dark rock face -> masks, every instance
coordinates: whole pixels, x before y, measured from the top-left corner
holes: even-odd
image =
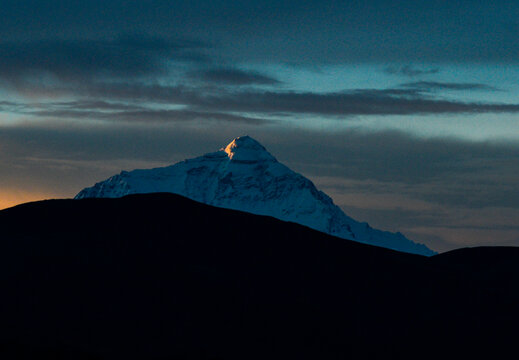
[[[58,200],[26,204],[0,212],[0,282],[2,289],[0,300],[0,357],[28,359],[266,359],[427,358],[488,355],[495,357],[513,349],[518,334],[519,266],[519,248],[489,248],[467,249],[430,257],[407,254],[335,238],[299,225],[270,218],[204,205],[173,194],[149,194],[112,199]]]

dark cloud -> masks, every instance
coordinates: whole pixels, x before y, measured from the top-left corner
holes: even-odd
[[[179,110],[157,109],[159,110],[145,109],[147,110],[118,112],[105,115],[103,118],[118,121],[124,120],[129,121],[139,121],[144,122],[157,121],[168,122],[187,121],[200,120],[206,122],[211,121],[245,123],[255,125],[264,124],[269,122],[268,120],[252,117],[227,113],[209,112],[186,110]]]
[[[275,92],[269,91],[263,92],[247,91],[215,95],[211,94],[195,100],[194,105],[202,108],[215,109],[222,111],[239,111],[265,113],[275,113],[312,114],[342,116],[369,115],[392,115],[478,113],[510,113],[519,112],[519,104],[505,104],[465,102],[437,99],[429,97],[419,96],[415,91],[387,90],[363,90],[359,91],[328,93],[296,92]]]
[[[191,74],[191,76],[196,79],[200,79],[204,81],[218,84],[231,85],[277,85],[281,83],[280,81],[272,77],[253,71],[247,71],[230,68],[221,68],[217,69],[210,69]]]
[[[67,81],[100,76],[121,78],[128,79],[146,75],[163,74],[167,71],[168,61],[175,61],[194,62],[206,60],[202,52],[205,46],[202,42],[182,39],[174,40],[167,40],[163,38],[136,36],[122,36],[114,39],[102,40],[62,40],[56,39],[32,41],[0,41],[0,75],[4,80],[23,81],[41,81],[45,83],[45,74],[53,82],[53,77]]]
[[[146,84],[134,82],[113,82],[109,83],[103,82],[96,82],[92,83],[84,83],[79,85],[74,88],[63,88],[62,91],[67,92],[71,92],[78,96],[92,98],[107,98],[119,100],[154,102],[182,105],[189,103],[201,96],[205,91],[203,87],[198,89],[183,85],[174,85]]]
[[[20,111],[27,107],[27,105],[23,103],[14,102],[10,101],[0,101],[0,111],[3,112],[8,112],[15,113]]]
[[[405,65],[403,66],[389,66],[384,69],[385,73],[393,75],[400,75],[408,77],[415,77],[419,76],[426,75],[436,74],[440,72],[440,68],[421,68],[410,65]]]
[[[27,115],[57,119],[87,119],[104,120],[122,122],[126,121],[151,123],[149,122],[169,122],[171,123],[198,120],[208,121],[241,122],[251,124],[263,124],[268,122],[267,120],[235,114],[227,113],[209,112],[195,111],[187,109],[152,109],[148,107],[131,104],[104,102],[106,101],[72,101],[70,102],[60,102],[32,104],[30,110],[22,111],[19,113]]]
[[[293,131],[280,133],[278,140],[271,142],[275,152],[285,155],[284,161],[294,164],[303,163],[305,167],[299,169],[304,173],[320,176],[330,176],[361,181],[374,180],[380,183],[393,182],[419,185],[435,181],[441,186],[455,175],[457,179],[451,186],[456,188],[466,186],[466,191],[462,196],[472,199],[479,197],[469,180],[478,178],[477,184],[481,185],[481,192],[493,183],[496,188],[505,189],[504,181],[512,185],[514,177],[519,177],[519,143],[472,142],[455,139],[434,138],[430,139],[419,138],[397,131],[388,131],[370,132],[355,130],[338,131],[334,133],[310,131]],[[366,184],[362,191],[369,192],[385,191],[380,184]],[[485,181],[478,176],[484,173],[486,177]],[[502,183],[495,183],[498,178],[502,178]],[[288,141],[282,141],[283,136],[287,137]],[[487,195],[483,195],[487,200],[492,201]],[[502,170],[501,176],[498,169]],[[463,182],[458,181],[463,177]]]
[[[475,90],[498,91],[498,89],[492,86],[486,84],[476,83],[456,83],[446,82],[424,81],[419,81],[417,82],[411,82],[402,84],[399,86],[406,88],[425,90],[451,90],[458,91]]]
[[[59,109],[76,110],[110,110],[114,111],[118,110],[123,111],[138,110],[142,110],[146,108],[141,105],[133,104],[112,102],[100,100],[75,100],[77,101],[72,101],[52,102],[35,104],[33,107],[36,108],[44,108],[48,111]]]

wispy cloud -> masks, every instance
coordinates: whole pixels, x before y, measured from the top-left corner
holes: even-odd
[[[440,72],[440,68],[435,67],[433,68],[429,68],[419,67],[412,65],[406,65],[398,66],[392,65],[385,68],[384,71],[385,73],[395,75],[400,75],[408,77],[415,77],[419,76],[426,75],[436,74]]]
[[[248,71],[232,68],[218,68],[214,69],[207,69],[191,73],[191,78],[198,79],[211,83],[229,85],[277,85],[281,83],[280,81],[270,76],[265,75],[255,71]]]
[[[406,88],[424,90],[449,90],[458,91],[473,90],[496,91],[500,91],[497,88],[486,84],[478,83],[461,83],[447,82],[425,81],[419,81],[413,82],[404,83],[399,86]]]

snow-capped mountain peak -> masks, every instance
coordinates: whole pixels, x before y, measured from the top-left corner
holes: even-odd
[[[243,136],[235,139],[230,143],[223,149],[230,159],[234,161],[244,161],[248,162],[253,161],[276,161],[276,159],[258,142],[249,136]]]
[[[428,255],[435,254],[424,245],[414,243],[400,233],[392,233],[373,229],[366,223],[361,223],[349,217],[324,193],[318,190],[311,181],[280,163],[257,141],[247,135],[237,138],[218,151],[195,158],[186,160],[170,166],[153,169],[125,171],[80,192],[76,195],[76,199],[96,197],[120,197],[125,195],[138,193],[169,192],[179,194],[210,205],[249,212],[255,214],[272,216],[285,221],[295,222],[338,237],[406,252]]]

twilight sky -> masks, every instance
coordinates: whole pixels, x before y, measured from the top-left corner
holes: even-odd
[[[381,229],[401,232],[439,252],[463,246],[519,244],[519,1],[438,1],[335,1],[319,0],[233,1],[229,0],[169,1],[76,0],[48,1],[3,0],[0,13],[0,208],[37,199],[74,196],[79,190],[120,171],[161,166],[219,149],[238,136],[247,134],[259,140],[280,161],[311,179],[351,216]]]

